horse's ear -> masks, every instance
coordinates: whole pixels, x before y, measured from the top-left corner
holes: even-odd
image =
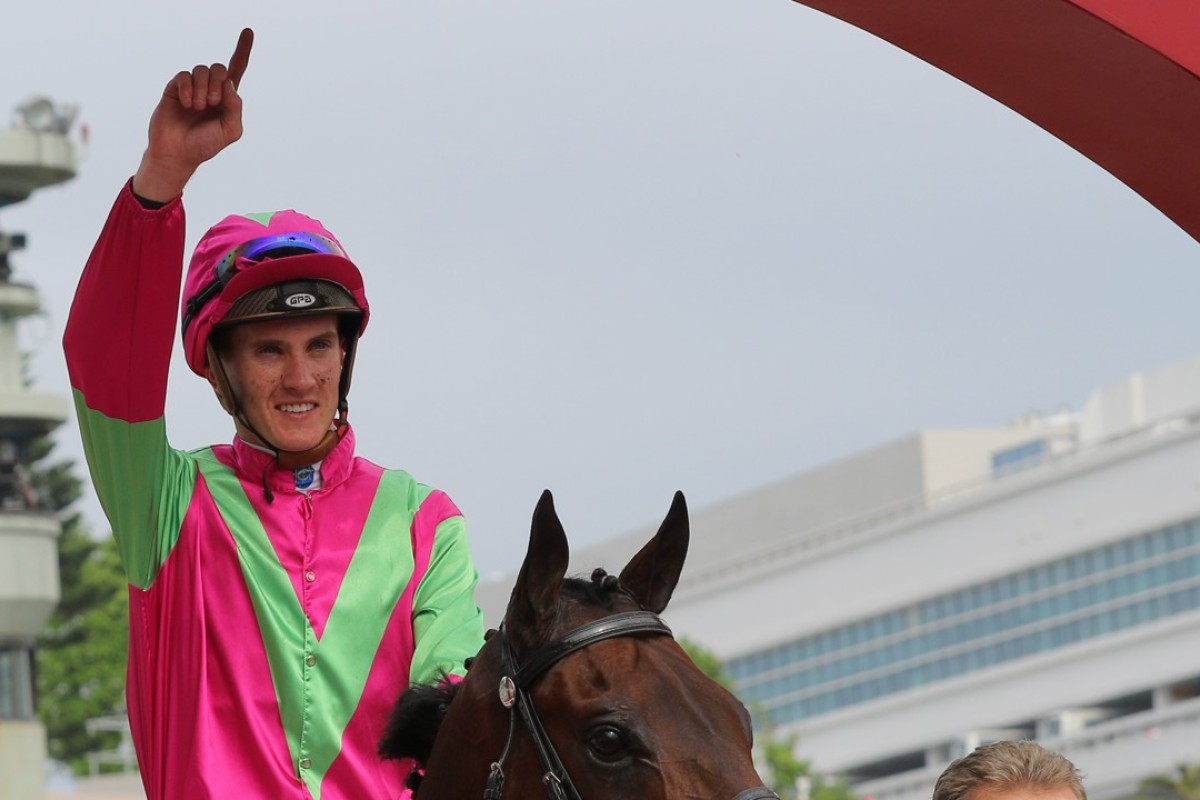
[[[644,608],[658,614],[667,606],[680,576],[687,552],[689,540],[689,524],[686,504],[683,493],[677,491],[669,511],[657,533],[624,568],[619,576],[621,584]]]
[[[532,648],[541,643],[534,640],[537,631],[548,629],[552,623],[562,582],[568,566],[569,552],[566,535],[555,511],[551,493],[547,489],[541,496],[534,512],[528,549],[511,596],[505,618],[505,629],[518,649]]]

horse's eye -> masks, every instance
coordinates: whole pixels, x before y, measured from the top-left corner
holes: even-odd
[[[593,754],[602,761],[609,762],[619,761],[627,755],[627,745],[625,737],[621,730],[610,725],[603,725],[591,731],[588,740],[588,745]]]

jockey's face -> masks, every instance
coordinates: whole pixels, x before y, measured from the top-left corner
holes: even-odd
[[[230,384],[248,421],[274,447],[287,451],[304,451],[316,446],[328,430],[337,411],[338,388],[345,351],[339,337],[336,315],[329,314],[289,318],[237,325],[230,329],[228,354],[222,358]],[[263,443],[237,419],[238,434],[249,442]]]

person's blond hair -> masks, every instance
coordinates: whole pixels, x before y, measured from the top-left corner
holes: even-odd
[[[981,786],[1002,789],[1046,789],[1069,788],[1078,800],[1087,800],[1080,772],[1070,761],[1061,755],[1047,750],[1033,741],[1002,741],[980,746],[968,755],[951,763],[938,779],[931,800],[968,800],[972,791]]]

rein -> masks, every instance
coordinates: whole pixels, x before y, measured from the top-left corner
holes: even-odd
[[[530,690],[533,684],[556,663],[572,653],[601,641],[619,637],[644,635],[673,637],[672,631],[658,615],[648,611],[632,611],[614,614],[572,630],[537,650],[522,664],[518,663],[502,627],[499,633],[504,673],[499,685],[499,698],[502,705],[509,710],[509,733],[500,757],[492,765],[484,793],[484,800],[501,800],[504,780],[503,767],[515,735],[517,713],[533,741],[543,772],[542,781],[550,800],[582,800],[545,729],[535,708]],[[740,792],[731,800],[780,800],[774,791],[761,785]]]

